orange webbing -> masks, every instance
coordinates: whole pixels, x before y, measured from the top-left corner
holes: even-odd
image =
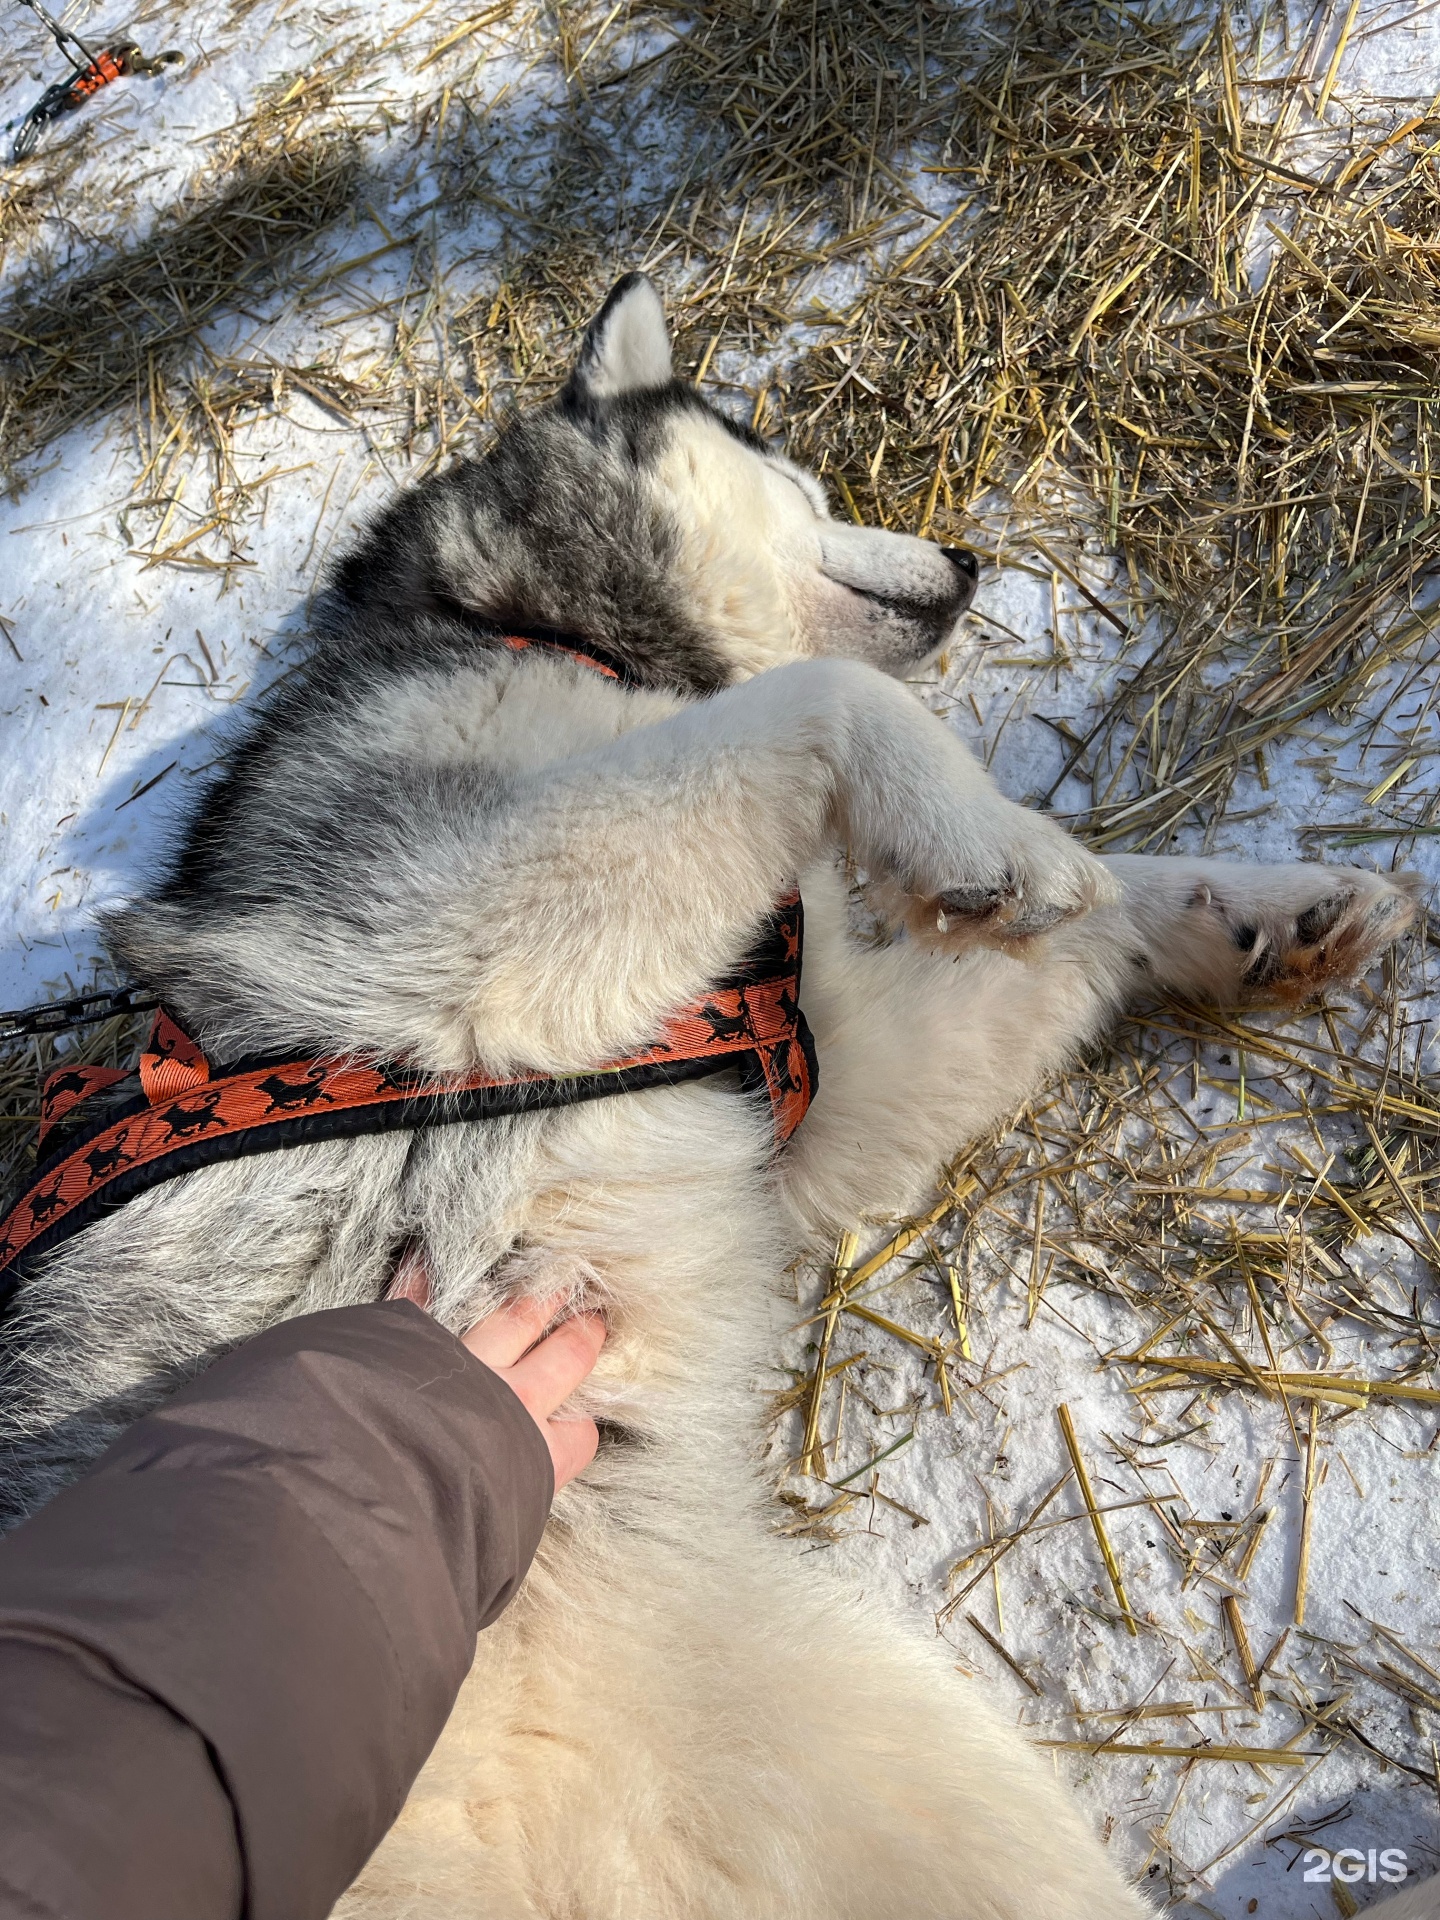
[[[43,1161],[31,1183],[0,1224],[0,1296],[8,1270],[24,1255],[47,1250],[103,1211],[172,1176],[219,1159],[395,1126],[410,1128],[542,1108],[682,1081],[735,1064],[745,1087],[768,1095],[778,1145],[790,1138],[815,1095],[818,1073],[813,1043],[798,1004],[804,915],[798,891],[778,901],[759,947],[737,974],[674,1015],[652,1046],[585,1074],[428,1077],[342,1058],[271,1059],[227,1069],[214,1067],[194,1040],[163,1009],[157,1014],[138,1068],[139,1096],[125,1104],[108,1126],[99,1117],[70,1149]],[[42,1097],[41,1145],[62,1120],[74,1120],[88,1100],[131,1076],[116,1069],[71,1068],[50,1075]],[[630,685],[628,670],[556,639],[501,635],[497,642],[517,653],[535,647],[560,653],[606,677]]]
[[[426,1077],[343,1058],[273,1059],[228,1071],[214,1068],[196,1044],[163,1009],[157,1015],[137,1073],[143,1097],[43,1168],[0,1225],[0,1274],[28,1251],[53,1244],[93,1218],[98,1208],[209,1160],[393,1125],[417,1126],[473,1117],[474,1095],[496,1094],[493,1111],[522,1111],[682,1080],[738,1064],[747,1085],[766,1090],[779,1144],[788,1139],[802,1119],[816,1088],[814,1052],[798,1004],[802,933],[800,896],[791,894],[779,904],[769,925],[766,951],[737,976],[671,1017],[653,1045],[588,1073],[555,1077],[539,1074]],[[111,1069],[62,1069],[48,1080],[42,1102],[45,1130],[127,1075]]]

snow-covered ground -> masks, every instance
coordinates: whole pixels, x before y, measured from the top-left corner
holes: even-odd
[[[1139,1719],[1125,1739],[1285,1747],[1306,1757],[1298,1768],[1055,1752],[1117,1852],[1163,1896],[1186,1895],[1192,1913],[1305,1920],[1374,1900],[1369,1851],[1403,1850],[1412,1875],[1440,1866],[1439,1788],[1379,1756],[1423,1757],[1440,1731],[1440,1679],[1405,1667],[1415,1686],[1403,1697],[1336,1668],[1336,1647],[1373,1675],[1388,1656],[1366,1621],[1377,1621],[1440,1669],[1440,1460],[1435,1409],[1390,1405],[1325,1423],[1314,1492],[1306,1625],[1277,1652],[1264,1714],[1254,1711],[1220,1615],[1222,1593],[1240,1594],[1257,1661],[1291,1623],[1304,1470],[1279,1403],[1236,1393],[1189,1410],[1185,1440],[1141,1420],[1124,1375],[1096,1358],[1137,1344],[1139,1323],[1107,1293],[1055,1286],[1030,1320],[1032,1189],[1015,1159],[1014,1241],[992,1220],[997,1249],[966,1236],[970,1359],[956,1358],[953,1418],[914,1347],[848,1321],[831,1359],[865,1348],[828,1474],[865,1494],[805,1549],[834,1553],[928,1624],[985,1561],[946,1584],[951,1567],[987,1536],[1018,1527],[1066,1466],[1055,1407],[1068,1403],[1144,1634],[1132,1639],[1115,1620],[1094,1538],[1067,1488],[1037,1531],[939,1623],[957,1656],[1044,1738],[1101,1739],[1114,1724],[1070,1715],[1190,1701],[1189,1716]],[[412,476],[395,431],[293,387],[283,408],[258,411],[232,432],[239,538],[207,531],[209,474],[203,460],[178,468],[160,504],[135,503],[144,458],[121,412],[76,429],[41,452],[0,519],[0,1007],[65,993],[102,965],[93,916],[145,874],[233,718],[285,664],[322,565],[357,522]],[[66,17],[96,42],[129,30],[150,50],[177,45],[188,57],[179,75],[115,86],[93,108],[105,127],[32,228],[9,239],[3,274],[13,286],[42,247],[62,253],[161,222],[187,179],[229,129],[351,35],[379,49],[355,84],[355,119],[374,186],[353,218],[318,238],[295,271],[326,294],[297,310],[282,294],[211,323],[216,355],[365,369],[394,348],[385,301],[431,278],[441,301],[491,289],[515,230],[502,210],[446,220],[442,181],[408,126],[413,107],[436,91],[425,56],[468,17],[463,7],[384,0],[348,15],[280,0],[154,5],[138,19],[105,0]],[[1015,664],[1052,652],[1051,583],[1016,567],[984,581],[971,651],[929,690],[1018,798],[1044,791],[1060,768],[1058,736],[1035,715],[1081,714],[1113,662],[1111,631],[1084,612],[1065,614],[1066,672]],[[1317,722],[1236,788],[1213,851],[1275,860],[1324,854],[1324,826],[1370,820],[1364,801],[1408,749],[1411,792],[1433,782],[1432,667],[1391,708],[1399,667],[1366,690],[1371,739]],[[533,202],[553,161],[564,82],[548,23],[521,7],[465,38],[454,85],[499,130],[514,203]],[[1218,1037],[1201,1046],[1174,1097],[1184,1144],[1208,1128],[1224,1149],[1210,1176],[1215,1190],[1266,1187],[1278,1135],[1246,1131],[1281,1099],[1259,1055]],[[1398,119],[1427,108],[1440,86],[1440,10],[1361,1],[1331,111],[1366,98]],[[1156,1509],[1220,1527],[1271,1512],[1247,1575],[1180,1582]],[[900,1324],[950,1338],[950,1295],[933,1270],[898,1264],[873,1304]],[[1401,1323],[1414,1286],[1427,1325],[1435,1312],[1424,1260],[1391,1235],[1373,1235],[1356,1255]],[[56,69],[37,23],[9,4],[0,121],[21,110]],[[1356,1686],[1350,1710],[1376,1750],[1319,1737],[1289,1702],[1308,1685],[1315,1710]],[[1386,1349],[1372,1322],[1331,1325],[1334,1366],[1381,1372]],[[1408,976],[1406,1062],[1433,1069],[1422,949]],[[1359,1848],[1365,1876],[1351,1888],[1305,1878],[1310,1830],[1322,1849]],[[1029,1691],[967,1622],[970,1610],[1040,1687]],[[1440,880],[1440,838],[1417,838],[1407,862]],[[1043,1155],[1044,1118],[1004,1149]],[[1348,9],[1338,5],[1317,53],[1322,68]],[[1161,1060],[1159,1037],[1135,1034],[1129,1052]],[[723,355],[716,371],[741,382],[756,371]],[[1389,860],[1383,839],[1337,857]],[[1099,554],[1084,562],[1096,588],[1111,577]],[[872,1473],[865,1463],[914,1430]],[[787,1358],[807,1335],[776,1338]]]

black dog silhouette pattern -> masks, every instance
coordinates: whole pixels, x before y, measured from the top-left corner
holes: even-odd
[[[413,1096],[423,1092],[430,1084],[428,1077],[424,1073],[397,1061],[384,1061],[376,1064],[373,1069],[377,1076],[382,1090],[409,1096]]]
[[[208,1091],[197,1105],[174,1105],[165,1109],[162,1116],[172,1139],[181,1139],[202,1133],[213,1127],[225,1124],[215,1110],[224,1094],[224,1088],[215,1088]]]
[[[45,1083],[43,1098],[47,1106],[68,1096],[79,1098],[87,1097],[91,1089],[91,1076],[87,1070],[77,1069],[53,1075]]]
[[[802,1093],[805,1089],[804,1083],[794,1075],[791,1068],[792,1046],[788,1039],[783,1039],[768,1050],[769,1078],[781,1093]]]
[[[276,1073],[257,1083],[257,1091],[266,1095],[268,1100],[267,1115],[309,1107],[318,1103],[335,1104],[333,1097],[323,1089],[323,1083],[330,1070],[330,1064],[322,1059],[308,1063],[304,1079],[297,1081],[288,1080]]]
[[[123,1141],[113,1141],[107,1145],[99,1145],[85,1156],[85,1164],[89,1169],[93,1179],[97,1183],[107,1181],[133,1158],[127,1151]]]
[[[757,1038],[753,1020],[745,994],[741,992],[738,997],[738,1012],[732,1014],[710,1002],[704,1002],[699,1010],[716,1041],[734,1041],[743,1038],[753,1040]]]
[[[30,1210],[32,1223],[39,1224],[61,1209],[64,1204],[60,1191],[58,1181],[47,1188],[42,1188],[30,1197]]]
[[[58,1071],[47,1078],[42,1089],[40,1105],[42,1143],[57,1127],[68,1126],[84,1114],[92,1113],[101,1097],[111,1098],[120,1097],[115,1090],[134,1076],[124,1071],[90,1067]]]

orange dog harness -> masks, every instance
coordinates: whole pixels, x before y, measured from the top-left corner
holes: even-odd
[[[682,1082],[738,1067],[744,1090],[768,1095],[778,1145],[799,1127],[819,1082],[813,1040],[799,1006],[804,910],[793,891],[779,902],[742,968],[670,1018],[653,1045],[590,1072],[556,1077],[539,1074],[426,1076],[396,1065],[365,1065],[346,1058],[270,1057],[217,1067],[169,1013],[159,1010],[137,1069],[61,1068],[47,1078],[41,1101],[40,1163],[27,1190],[0,1223],[0,1298],[19,1281],[19,1267],[142,1191],[178,1174],[222,1160],[321,1140],[522,1113]],[[623,669],[555,642],[506,637],[502,643],[515,650],[544,644],[611,678],[624,678]]]

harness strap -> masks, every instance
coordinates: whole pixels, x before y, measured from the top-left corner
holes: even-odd
[[[0,1302],[17,1284],[24,1267],[103,1214],[154,1185],[207,1164],[320,1140],[513,1115],[691,1080],[738,1067],[743,1089],[769,1098],[777,1145],[784,1145],[804,1117],[819,1082],[816,1048],[798,1003],[803,942],[803,907],[797,891],[782,897],[741,969],[670,1019],[652,1045],[585,1074],[424,1076],[394,1064],[373,1065],[346,1058],[269,1056],[217,1067],[171,1014],[159,1008],[137,1069],[64,1067],[48,1076],[41,1099],[40,1161],[30,1184],[0,1224]],[[611,680],[636,685],[624,664],[547,636],[499,635],[495,642],[517,653],[536,647],[561,654]],[[57,1010],[31,1009],[25,1019]]]
[[[174,1176],[214,1162],[320,1140],[536,1111],[693,1079],[738,1067],[744,1089],[768,1096],[778,1145],[800,1125],[819,1081],[813,1040],[798,1004],[804,911],[797,891],[778,902],[760,941],[740,970],[670,1019],[653,1045],[590,1072],[553,1077],[539,1074],[424,1076],[394,1065],[368,1065],[352,1059],[274,1056],[217,1068],[170,1014],[159,1010],[137,1071],[63,1067],[47,1079],[42,1099],[42,1148],[64,1121],[65,1141],[43,1156],[32,1183],[0,1224],[0,1298],[18,1282],[21,1267],[122,1202]],[[95,1099],[105,1108],[103,1115],[73,1134],[79,1110]],[[135,1088],[115,1106],[126,1081]]]

